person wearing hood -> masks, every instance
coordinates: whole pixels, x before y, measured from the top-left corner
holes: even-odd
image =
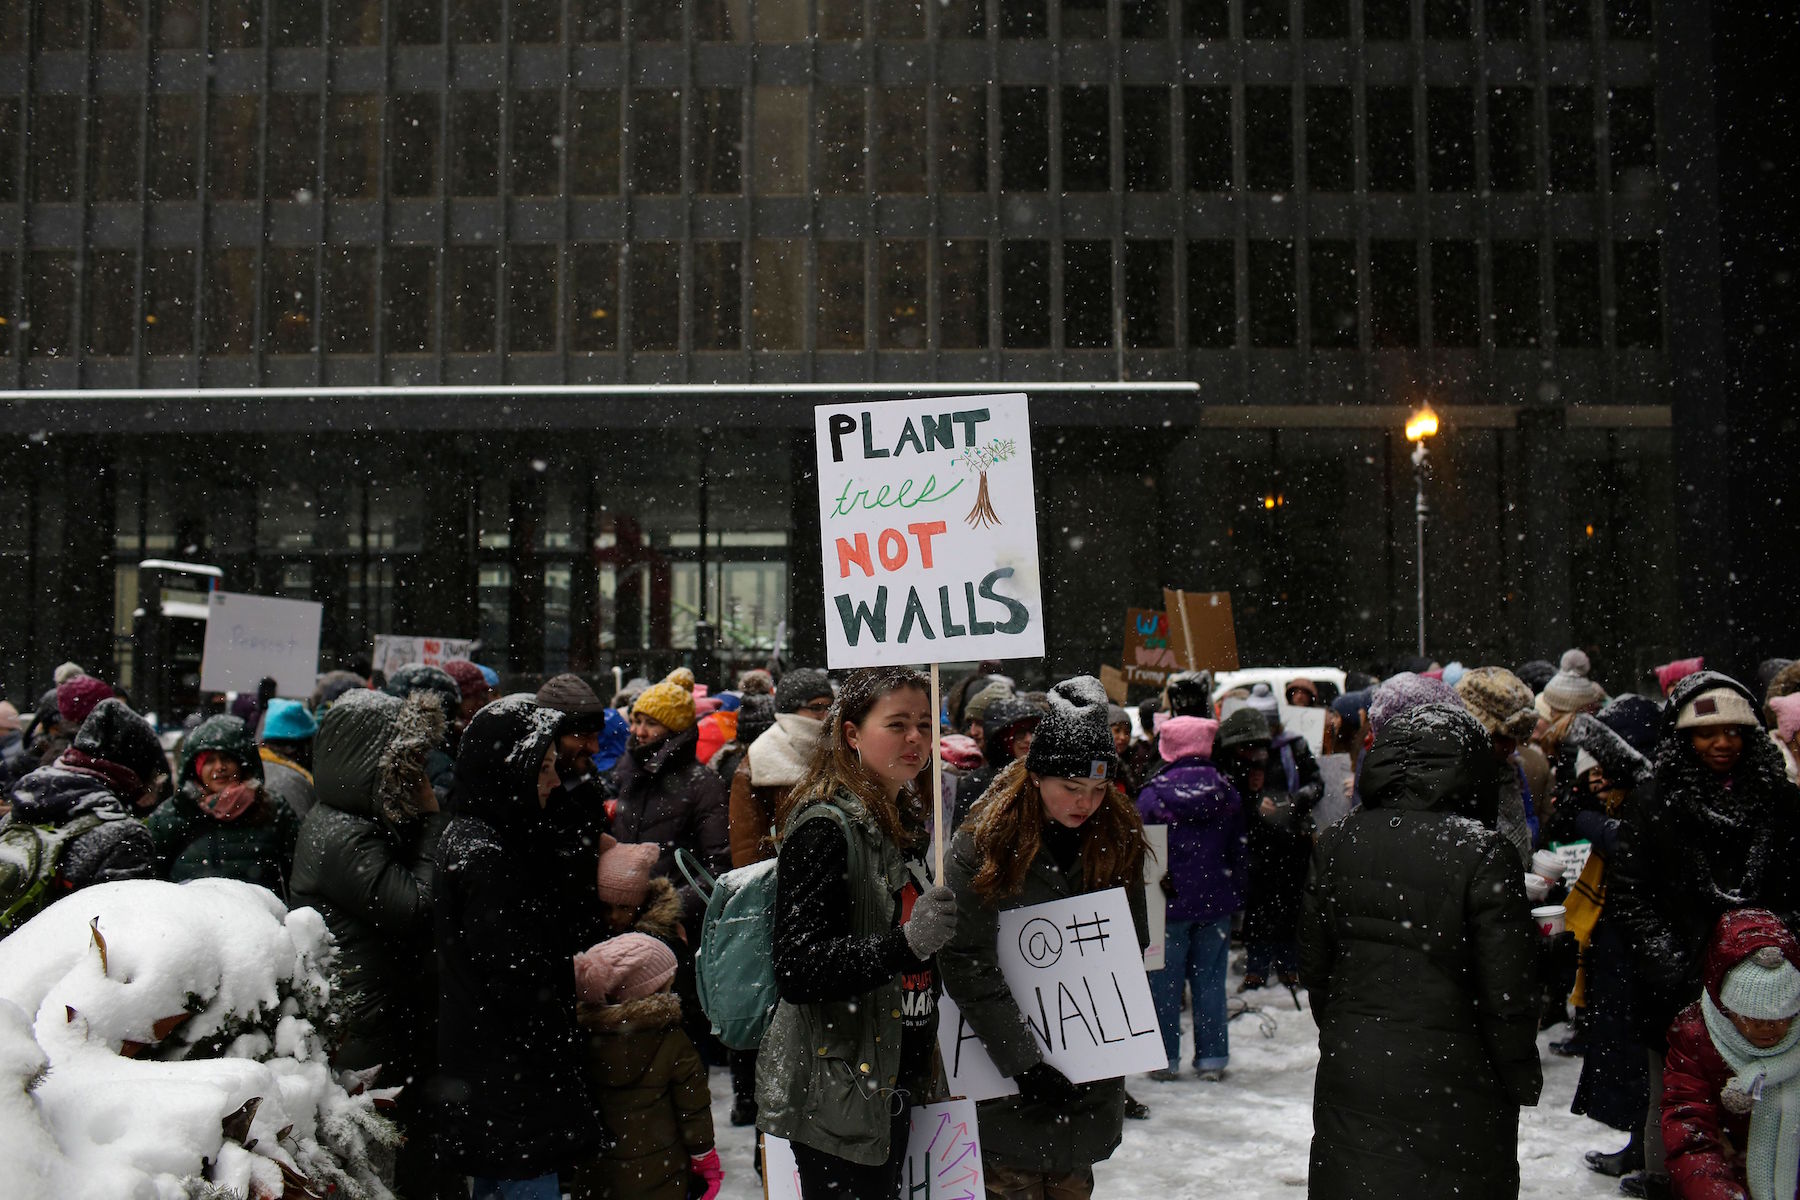
[[[39,765],[49,765],[58,759],[71,744],[75,735],[96,706],[104,700],[116,697],[113,688],[100,679],[83,673],[77,668],[76,673],[59,679],[46,704],[41,703],[37,717],[34,721],[36,736],[30,740]]]
[[[461,698],[459,706],[454,710],[447,710],[446,715],[455,732],[460,733],[478,711],[495,697],[492,685],[481,667],[469,660],[451,660],[443,663],[443,669],[457,684]]]
[[[1320,1061],[1315,1083],[1308,1195],[1316,1200],[1402,1196],[1516,1200],[1520,1184],[1517,1141],[1520,1106],[1536,1104],[1541,1088],[1532,984],[1538,941],[1513,848],[1495,830],[1500,774],[1486,729],[1461,707],[1428,703],[1384,720],[1363,767],[1363,806],[1320,835],[1305,893],[1300,969],[1319,1028]]]
[[[335,938],[343,1002],[332,1064],[337,1071],[382,1068],[376,1086],[402,1088],[395,1115],[407,1135],[396,1169],[401,1194],[432,1194],[431,1128],[424,1110],[426,1081],[436,1057],[437,992],[432,939],[432,895],[437,868],[437,842],[448,818],[441,811],[425,770],[425,759],[442,743],[445,721],[439,696],[426,690],[412,693],[405,700],[365,689],[349,692],[329,708],[319,727],[314,757],[317,800],[302,821],[291,876],[292,904],[316,908]]]
[[[27,774],[15,784],[12,811],[0,820],[0,830],[13,823],[46,826],[56,830],[75,830],[64,850],[45,905],[71,891],[103,882],[156,877],[156,851],[151,835],[138,816],[156,803],[168,782],[168,766],[152,727],[118,699],[100,701],[83,722],[68,750],[56,761]]]
[[[732,776],[729,803],[731,864],[735,869],[774,857],[773,817],[792,787],[805,775],[816,752],[836,694],[826,672],[799,667],[784,674],[774,694],[773,726],[749,743],[749,749]]]
[[[1787,780],[1778,751],[1761,732],[1750,692],[1728,675],[1702,670],[1683,677],[1671,690],[1651,784],[1638,790],[1627,805],[1608,870],[1607,912],[1619,921],[1633,958],[1636,1032],[1648,1052],[1652,1106],[1661,1093],[1665,1034],[1676,1014],[1700,995],[1707,943],[1721,915],[1731,909],[1751,906],[1770,909],[1791,926],[1800,918],[1800,876],[1792,867],[1800,858],[1800,792]],[[1649,1190],[1665,1188],[1659,1112],[1650,1112],[1646,1125],[1645,1172]]]
[[[208,877],[232,878],[266,887],[284,900],[300,822],[286,802],[263,786],[262,760],[242,718],[223,714],[206,719],[184,741],[175,794],[151,812],[146,822],[155,842],[161,876],[175,882]]]
[[[1004,678],[988,677],[973,688],[966,702],[960,709],[961,718],[959,727],[964,736],[970,737],[985,754],[987,746],[988,722],[988,710],[992,704],[1013,695],[1012,683]]]
[[[419,663],[403,665],[387,680],[382,689],[388,694],[403,699],[415,691],[428,691],[438,696],[442,710],[451,718],[460,712],[463,704],[463,691],[456,679],[443,669]],[[441,806],[445,805],[454,785],[455,766],[461,730],[454,719],[448,719],[443,745],[433,751],[427,761],[427,771]]]
[[[591,687],[578,676],[567,672],[544,681],[534,697],[539,705],[560,714],[555,737],[559,785],[546,807],[546,822],[558,831],[557,850],[565,908],[564,924],[572,941],[571,954],[606,936],[606,915],[593,884],[603,842],[608,833],[607,790],[593,762],[609,711]]]
[[[438,1074],[431,1088],[440,1163],[472,1180],[474,1198],[551,1200],[560,1194],[559,1178],[600,1151],[602,1134],[581,1067],[581,1048],[575,1021],[576,991],[567,931],[555,928],[562,908],[555,882],[557,832],[547,819],[546,805],[558,786],[555,737],[561,714],[521,695],[492,702],[475,715],[461,739],[448,821],[438,842],[438,869],[433,884],[434,937],[438,967]]]
[[[988,702],[984,723],[983,765],[958,782],[952,829],[959,828],[969,819],[970,811],[1008,765],[1028,755],[1037,727],[1044,714],[1042,709],[1023,696],[1010,694]]]
[[[1270,734],[1264,783],[1248,817],[1248,889],[1242,933],[1246,948],[1244,986],[1247,991],[1264,985],[1272,975],[1290,990],[1298,985],[1298,927],[1301,900],[1312,846],[1312,810],[1324,793],[1321,769],[1302,735],[1281,729],[1278,703],[1267,683],[1255,685],[1245,707],[1263,717]]]
[[[1673,1195],[1680,1200],[1793,1200],[1800,1192],[1800,943],[1776,913],[1750,907],[1722,915],[1708,946],[1702,995],[1678,1015],[1670,1031],[1660,1116]]]
[[[258,752],[263,764],[264,782],[266,789],[286,802],[297,818],[303,820],[316,801],[315,780],[311,769],[314,739],[318,731],[318,723],[302,703],[292,700],[272,699],[265,713]]]
[[[614,708],[607,708],[604,718],[604,724],[597,738],[598,748],[592,758],[593,765],[600,774],[600,786],[610,801],[616,794],[616,783],[615,772],[618,762],[626,753],[631,741],[630,724],[625,714]]]

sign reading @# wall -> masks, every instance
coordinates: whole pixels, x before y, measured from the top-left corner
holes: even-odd
[[[1043,656],[1044,635],[1027,396],[1011,394],[821,406],[815,409],[828,658],[831,668]]]

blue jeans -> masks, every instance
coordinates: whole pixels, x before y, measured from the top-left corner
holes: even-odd
[[[531,1179],[521,1180],[505,1180],[486,1177],[472,1177],[472,1200],[561,1200],[562,1195],[557,1174],[551,1173]]]
[[[1170,1069],[1180,1069],[1180,1011],[1184,985],[1192,989],[1195,1039],[1194,1066],[1199,1070],[1223,1069],[1228,1065],[1229,1047],[1226,990],[1231,920],[1229,915],[1210,922],[1169,920],[1165,928],[1163,969],[1149,974],[1149,983]]]

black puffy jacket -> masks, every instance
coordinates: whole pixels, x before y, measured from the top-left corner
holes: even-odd
[[[57,762],[28,773],[15,786],[12,811],[4,821],[62,828],[88,815],[100,823],[72,838],[64,848],[54,886],[56,896],[91,885],[119,880],[155,878],[156,854],[149,830],[99,774]]]
[[[685,883],[675,867],[675,850],[684,849],[695,856],[708,872],[717,875],[731,869],[728,793],[725,781],[696,758],[697,728],[669,735],[648,747],[633,744],[617,764],[618,795],[611,833],[622,843],[655,843],[662,849],[654,874],[677,881],[691,923],[705,907]]]
[[[1388,1197],[1517,1198],[1517,1107],[1536,1102],[1541,1086],[1533,995],[1537,945],[1515,851],[1494,829],[1498,802],[1497,765],[1484,730],[1464,710],[1428,704],[1387,724],[1364,762],[1363,807],[1320,836],[1307,885],[1301,929],[1301,969],[1320,1029],[1309,1195],[1317,1200]]]

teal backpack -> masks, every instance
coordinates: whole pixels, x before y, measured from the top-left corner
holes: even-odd
[[[60,827],[32,824],[6,819],[0,826],[0,938],[10,934],[69,890],[59,879],[59,871],[67,848],[76,838],[102,825],[103,819],[89,812]]]
[[[698,999],[719,1040],[731,1050],[747,1051],[757,1049],[771,1022],[778,1003],[772,948],[775,919],[777,859],[770,859],[712,877],[689,853],[678,849],[675,864],[707,903],[695,965]],[[833,804],[815,805],[841,824],[854,857],[859,839],[850,836],[848,817]]]

